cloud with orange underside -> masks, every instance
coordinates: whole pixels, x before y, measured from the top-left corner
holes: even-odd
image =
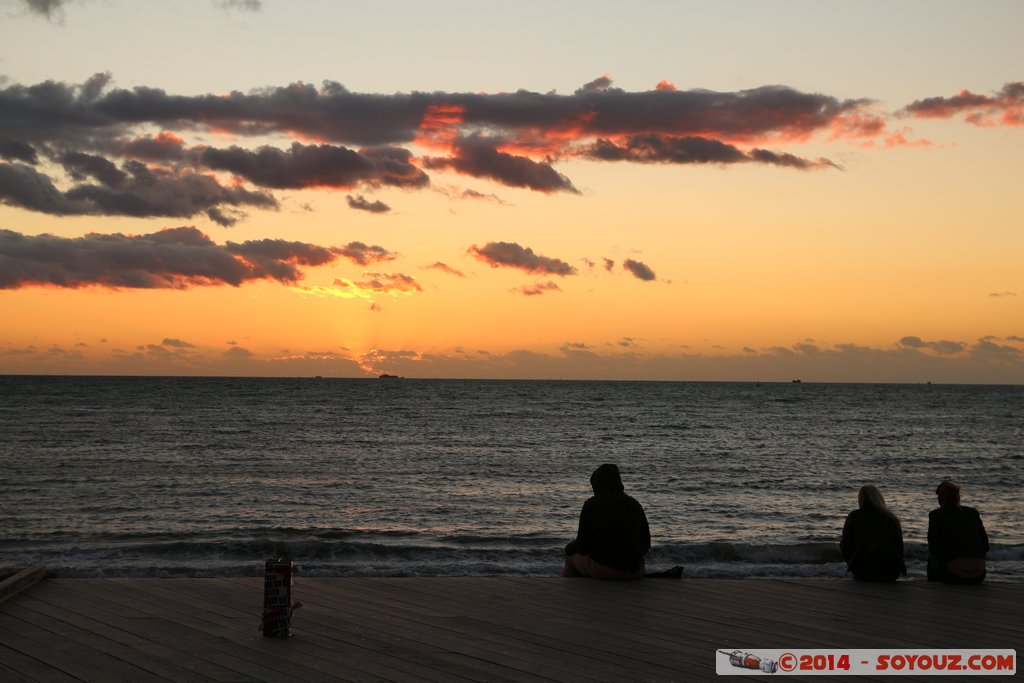
[[[395,260],[398,256],[398,254],[378,245],[368,245],[359,241],[353,241],[342,247],[336,248],[336,253],[347,258],[357,265],[364,265]]]
[[[409,296],[422,291],[422,287],[414,277],[399,273],[388,273],[364,272],[361,280],[353,280],[346,278],[338,278],[329,286],[292,287],[292,291],[324,298],[331,297],[349,299],[357,298],[372,301],[376,295]]]
[[[465,106],[460,104],[439,103],[430,105],[426,108],[412,144],[417,147],[447,153],[451,152],[459,135],[460,128],[464,120]]]
[[[522,286],[511,290],[514,293],[518,293],[527,296],[537,296],[547,294],[553,292],[558,292],[562,291],[558,284],[552,281],[540,282],[533,285]]]
[[[965,122],[978,126],[1008,126],[1015,127],[1024,126],[1024,81],[1005,83],[1001,90],[992,95],[980,95],[965,89],[951,97],[932,97],[914,101],[901,110],[903,115],[924,119],[949,119],[963,114]]]
[[[578,272],[575,267],[560,259],[545,256],[535,253],[532,248],[522,246],[516,243],[502,242],[489,242],[481,247],[474,245],[467,250],[469,254],[488,264],[493,268],[505,267],[518,269],[528,273],[563,276],[574,275]]]
[[[818,137],[878,148],[929,146],[906,128],[889,129],[890,116],[867,98],[848,99],[781,86],[766,86],[737,91],[683,90],[664,80],[645,92],[615,88],[610,74],[601,75],[568,95],[524,91],[497,93],[422,92],[385,94],[357,93],[329,80],[319,87],[303,83],[216,95],[175,95],[153,87],[115,89],[105,73],[78,84],[47,82],[44,88],[5,83],[0,89],[0,159],[0,201],[32,211],[60,215],[111,215],[189,217],[202,213],[225,227],[244,218],[243,207],[280,208],[268,190],[428,188],[432,172],[451,172],[546,194],[580,192],[555,166],[566,159],[672,164],[756,162],[785,168],[820,169],[837,166],[827,159],[806,159],[786,148]],[[990,97],[965,91],[951,98],[931,98],[908,105],[902,114],[920,117],[960,116],[977,125],[1021,125],[1024,83],[1011,83]],[[230,135],[232,144],[188,146],[184,136]],[[384,213],[384,203],[360,202],[354,191],[352,208]],[[280,146],[259,144],[274,136],[287,138]]]
[[[439,261],[425,267],[428,269],[438,270],[442,272],[462,278],[467,277],[463,272],[442,262]]]
[[[142,235],[90,234],[75,239],[48,235],[28,236],[8,230],[0,230],[0,289],[35,287],[133,289],[184,289],[203,286],[238,286],[263,279],[291,285],[304,277],[301,267],[314,267],[332,264],[343,255],[340,249],[299,242],[269,239],[217,244],[195,227],[185,226]]]

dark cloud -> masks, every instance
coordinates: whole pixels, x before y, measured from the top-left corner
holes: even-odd
[[[677,138],[654,134],[628,136],[620,145],[606,139],[599,139],[593,144],[580,150],[582,155],[592,159],[608,161],[626,161],[646,163],[703,164],[707,163],[726,164],[753,162],[804,169],[818,168],[836,165],[825,159],[813,161],[785,153],[778,153],[756,148],[746,153],[735,146],[718,140],[695,136]]]
[[[0,230],[0,288],[8,289],[42,285],[73,288],[92,286],[116,288],[160,288],[183,289],[193,286],[240,285],[248,281],[267,279],[293,284],[303,276],[298,266],[318,266],[333,262],[341,255],[339,250],[305,243],[280,240],[262,240],[218,245],[194,227],[179,227],[139,236],[90,234],[80,238],[66,238],[49,235],[27,236],[8,230]]]
[[[644,281],[652,281],[656,279],[656,275],[652,269],[642,262],[627,258],[623,263],[623,268],[631,273],[635,277]]]
[[[929,347],[940,354],[953,354],[962,352],[966,347],[965,343],[947,340],[937,340],[929,343]]]
[[[63,18],[63,9],[69,0],[20,0],[20,3],[30,12],[39,16],[43,16],[52,21],[61,21]]]
[[[430,184],[429,177],[420,169],[411,163],[413,156],[411,152],[403,148],[383,146],[363,148],[359,150],[360,154],[372,164],[375,175],[362,181],[372,186],[384,185],[407,188],[413,188],[424,187]]]
[[[0,202],[52,215],[115,215],[139,217],[161,216],[187,218],[215,209],[223,205],[277,208],[277,202],[272,196],[238,187],[223,187],[213,177],[189,171],[178,173],[164,169],[150,169],[139,162],[129,161],[119,170],[109,161],[100,157],[78,153],[68,153],[63,157],[72,177],[94,176],[101,184],[79,184],[64,192],[57,188],[50,177],[24,164],[0,163]]]
[[[183,348],[194,348],[194,345],[176,338],[164,338],[161,344],[166,347]]]
[[[429,269],[439,270],[443,272],[463,278],[466,277],[463,272],[448,265],[442,262],[436,262],[426,267]]]
[[[337,250],[337,253],[349,259],[359,265],[367,265],[374,263],[393,260],[397,258],[398,254],[376,245],[370,246],[362,242],[354,241]]]
[[[618,161],[680,163],[733,163],[747,161],[748,157],[736,147],[719,141],[700,137],[674,138],[651,134],[630,136],[620,145],[606,139],[599,139],[591,146],[583,151],[584,155],[594,159],[609,161]]]
[[[262,9],[262,4],[261,0],[214,0],[214,6],[221,9],[228,10],[235,10],[257,12]]]
[[[147,344],[144,349],[149,356],[163,360],[167,360],[173,357],[179,357],[184,353],[181,351],[172,351],[160,345],[152,344]]]
[[[60,215],[79,215],[93,213],[93,208],[84,202],[71,200],[56,188],[49,177],[26,165],[11,163],[0,163],[0,201],[7,204],[44,213]]]
[[[325,247],[301,242],[276,239],[261,239],[239,243],[227,242],[226,247],[232,254],[242,259],[250,270],[250,279],[255,278],[273,279],[282,282],[296,282],[301,276],[295,265],[316,266],[326,265],[335,261],[344,253],[342,249]]]
[[[319,88],[301,83],[243,93],[235,91],[225,95],[177,96],[151,87],[113,90],[99,96],[110,77],[105,76],[78,86],[49,81],[33,86],[12,85],[0,91],[0,123],[17,139],[29,140],[125,128],[145,123],[169,128],[212,127],[243,135],[286,133],[329,141],[371,146],[407,143],[415,140],[427,111],[442,109],[459,114],[449,120],[463,138],[487,130],[510,142],[552,132],[571,142],[590,138],[653,134],[677,137],[698,136],[730,140],[802,137],[820,130],[831,130],[839,119],[865,110],[868,100],[839,100],[828,95],[803,93],[784,86],[769,86],[735,92],[653,90],[636,92],[597,88],[569,96],[523,91],[495,94],[433,92],[385,95],[352,93],[336,82],[326,82]]]
[[[239,346],[233,346],[225,351],[223,355],[229,359],[238,360],[247,360],[253,357],[254,354],[246,348]]]
[[[967,122],[977,125],[1000,125],[1020,126],[1024,125],[1024,82],[1011,82],[1005,84],[1000,91],[991,96],[975,94],[965,89],[953,97],[934,97],[918,100],[908,105],[901,111],[905,114],[919,118],[938,118],[945,119],[964,114]]]
[[[39,162],[37,151],[31,145],[19,140],[9,140],[7,141],[0,141],[0,158],[10,161],[20,161],[29,164],[35,165]]]
[[[570,95],[521,91],[500,94],[425,92],[386,94],[354,93],[330,80],[317,87],[302,83],[227,94],[175,95],[155,87],[112,88],[110,74],[99,73],[78,85],[53,81],[0,87],[0,154],[11,163],[0,174],[0,200],[32,210],[61,215],[111,215],[189,217],[205,212],[223,225],[237,219],[229,207],[277,207],[271,195],[221,183],[204,171],[223,171],[260,188],[297,189],[315,187],[427,187],[431,181],[423,169],[446,170],[545,193],[578,191],[570,180],[553,167],[557,160],[574,157],[654,163],[759,163],[798,168],[815,168],[831,164],[758,148],[743,150],[741,145],[801,141],[818,132],[863,137],[868,116],[868,100],[844,100],[776,85],[734,92],[662,88],[630,93],[613,87],[605,75]],[[214,132],[242,137],[280,135],[293,139],[290,147],[188,147],[181,136],[200,136]],[[77,186],[60,191],[61,179],[25,171],[43,156],[62,163]],[[416,163],[408,146],[413,144],[433,152]],[[35,11],[52,14],[62,3],[40,3]],[[223,5],[240,9],[256,5],[242,1]]]
[[[526,296],[537,296],[557,291],[561,291],[560,287],[554,281],[549,281],[547,282],[542,282],[532,285],[519,287],[512,290],[513,292],[522,294]]]
[[[994,298],[998,298],[1015,297],[1018,295],[1014,292],[1010,291],[1006,291],[1002,292],[994,292],[989,294],[988,296]]]
[[[219,207],[214,207],[205,212],[208,218],[212,221],[224,227],[231,227],[244,218],[246,214],[244,212],[232,209],[223,209]]]
[[[349,206],[351,208],[372,213],[385,213],[390,211],[390,207],[379,200],[371,202],[361,195],[354,197],[349,194],[346,198]]]
[[[494,267],[508,267],[517,268],[530,273],[538,273],[562,276],[573,275],[577,272],[573,266],[559,259],[538,255],[530,248],[525,248],[516,243],[500,242],[489,242],[482,247],[472,246],[467,252]]]
[[[470,189],[465,189],[460,196],[465,199],[477,199],[496,202],[504,205],[505,203],[501,198],[494,194],[486,194]]]
[[[363,274],[364,279],[350,284],[342,280],[335,281],[335,285],[341,287],[354,285],[361,290],[386,293],[401,292],[409,293],[423,291],[421,287],[414,277],[399,273],[377,273],[369,272]]]
[[[970,352],[972,356],[998,360],[1016,360],[1024,356],[1024,349],[1013,346],[1002,344],[997,344],[993,338],[983,338],[970,347]]]
[[[176,135],[167,131],[163,131],[155,136],[145,135],[128,140],[119,141],[112,146],[112,150],[120,156],[133,158],[144,161],[163,163],[181,161],[186,158],[186,153],[184,140]]]
[[[79,182],[84,181],[89,177],[93,177],[108,187],[117,187],[124,183],[128,177],[127,173],[117,168],[115,164],[104,157],[73,151],[64,154],[60,160],[70,177]]]
[[[536,161],[524,156],[514,155],[499,151],[488,141],[481,138],[473,138],[459,142],[455,156],[447,157],[429,157],[424,160],[427,169],[450,169],[469,176],[487,178],[511,187],[523,187],[546,193],[561,191],[579,193],[567,177],[557,172],[549,163]]]
[[[926,341],[916,336],[905,336],[898,341],[897,345],[904,348],[919,350],[923,350],[928,349],[942,355],[955,354],[963,351],[967,348],[966,343],[946,340],[932,341]]]
[[[612,81],[608,74],[605,74],[585,84],[575,91],[576,96],[577,95],[596,92],[606,91],[611,88]]]
[[[927,343],[923,341],[920,337],[914,336],[905,336],[898,341],[898,345],[910,348],[919,349],[927,347]]]
[[[749,158],[756,162],[769,164],[777,166],[794,168],[802,170],[826,168],[840,168],[839,166],[827,159],[821,158],[817,160],[810,160],[787,153],[782,153],[761,149],[752,149],[749,154]]]
[[[410,164],[411,155],[404,149],[375,149],[363,154],[344,147],[328,145],[305,145],[295,142],[287,152],[267,145],[252,151],[236,146],[227,149],[205,148],[199,156],[200,164],[212,169],[228,171],[262,187],[296,189],[310,187],[350,188],[363,183],[371,185],[420,186],[429,182],[424,172]]]
[[[615,265],[615,261],[607,258],[603,258],[604,266],[605,270],[609,272],[613,271]]]

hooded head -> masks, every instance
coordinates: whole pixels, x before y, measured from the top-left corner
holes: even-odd
[[[941,508],[954,508],[960,505],[960,487],[956,483],[947,480],[940,483],[936,490],[938,501]]]
[[[618,467],[614,464],[603,464],[595,470],[590,479],[590,482],[596,495],[621,493],[624,489],[621,479]]]

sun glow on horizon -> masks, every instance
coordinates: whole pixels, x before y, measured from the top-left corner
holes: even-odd
[[[1002,4],[924,17],[907,7],[891,8],[885,27],[841,8],[758,9],[727,2],[711,7],[661,7],[656,23],[624,15],[614,29],[571,5],[548,8],[553,25],[493,16],[420,17],[432,27],[430,36],[403,23],[401,10],[387,17],[398,48],[382,54],[368,27],[327,54],[316,48],[330,25],[357,18],[379,26],[380,8],[323,8],[315,25],[299,21],[307,5],[266,3],[241,21],[201,8],[148,7],[161,26],[185,26],[250,60],[230,68],[200,44],[170,66],[123,56],[151,51],[136,15],[111,6],[58,2],[59,22],[27,6],[0,29],[0,301],[0,373],[190,374],[691,379],[787,379],[1024,383],[1024,239],[1016,200],[1024,150],[1024,49],[1011,30],[1024,20],[1024,7]],[[855,59],[833,36],[873,34],[876,49]],[[723,52],[715,28],[728,28],[735,48]],[[529,29],[537,39],[528,51],[517,38]],[[558,20],[579,28],[568,36]]]

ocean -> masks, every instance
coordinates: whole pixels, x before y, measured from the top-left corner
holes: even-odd
[[[927,512],[935,507],[935,485],[948,478],[962,483],[964,504],[979,508],[990,537],[989,580],[1024,582],[1024,386],[367,379],[0,377],[0,573],[42,564],[61,577],[153,577],[259,575],[266,557],[289,555],[304,576],[516,575],[553,576],[560,572],[563,546],[573,537],[592,471],[603,462],[618,463],[627,490],[645,506],[653,537],[649,571],[683,564],[690,577],[837,578],[847,576],[837,546],[845,516],[856,507],[859,486],[876,483],[903,524],[911,580],[925,578]]]

